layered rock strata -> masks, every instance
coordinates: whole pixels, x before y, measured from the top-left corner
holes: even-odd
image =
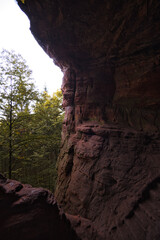
[[[113,239],[125,240],[160,239],[160,233],[159,199],[160,159],[160,83],[159,79],[160,69],[160,0],[131,0],[105,0],[101,1],[93,0],[78,1],[50,0],[25,0],[24,5],[20,0],[18,2],[23,11],[28,15],[31,23],[31,31],[41,46],[60,68],[64,73],[62,88],[64,99],[65,117],[62,136],[62,147],[59,159],[58,170],[58,179],[56,193],[56,198],[59,204],[68,215],[79,215],[82,221],[91,223],[95,239]],[[86,236],[82,236],[82,230],[84,224],[76,223],[76,217],[71,217],[72,224],[83,240]],[[88,233],[88,239],[94,238]]]

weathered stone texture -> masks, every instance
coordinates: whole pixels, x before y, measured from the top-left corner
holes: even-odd
[[[122,231],[122,239],[128,239],[123,237],[123,233],[131,236],[129,239],[149,239],[152,224],[158,224],[160,215],[155,211],[159,209],[160,199],[159,187],[160,182],[159,159],[160,134],[156,133],[152,134],[140,132],[131,129],[121,128],[115,126],[107,125],[100,126],[94,123],[88,123],[78,126],[76,131],[77,137],[74,141],[76,142],[72,157],[72,167],[70,170],[70,176],[66,176],[64,171],[68,157],[68,153],[64,153],[59,166],[59,174],[60,178],[57,188],[57,198],[59,203],[64,209],[67,212],[74,215],[80,214],[83,218],[89,219],[104,238],[105,239],[112,239],[115,233],[115,239],[119,239],[118,237]],[[62,179],[69,179],[65,184]],[[127,234],[125,229],[125,228],[129,228]],[[157,236],[160,237],[159,230],[158,231]],[[145,220],[145,230],[143,225]],[[70,139],[74,136],[71,134]]]
[[[159,79],[160,67],[160,0],[87,0],[83,1],[47,0],[25,0],[25,5],[18,1],[21,8],[29,17],[31,24],[31,30],[38,42],[59,67],[63,70],[64,74],[62,89],[64,97],[63,104],[66,112],[63,127],[61,152],[59,157],[57,189],[55,194],[58,202],[67,213],[73,215],[79,215],[79,217],[70,217],[74,228],[82,239],[133,240],[143,240],[160,239],[160,220],[159,211],[160,193],[159,188],[160,166],[160,83]],[[90,230],[83,235],[83,227]],[[88,223],[92,227],[86,227]]]
[[[72,229],[70,223],[64,214],[60,212],[52,193],[42,188],[33,188],[28,185],[24,185],[14,180],[9,180],[5,179],[1,174],[0,177],[0,239],[7,240],[22,240],[20,239],[29,240],[51,240],[55,239],[60,240],[60,239],[64,240],[68,239],[79,240],[75,233]]]

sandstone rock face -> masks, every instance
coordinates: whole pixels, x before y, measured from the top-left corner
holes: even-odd
[[[65,211],[75,215],[79,214],[85,218],[90,220],[102,238],[98,237],[95,239],[152,239],[150,231],[154,231],[151,226],[157,225],[156,230],[157,240],[160,238],[160,233],[158,229],[160,216],[158,210],[160,206],[160,198],[159,157],[160,133],[149,134],[142,132],[138,132],[132,129],[121,128],[109,125],[100,126],[94,123],[88,123],[77,126],[76,131],[76,137],[72,135],[66,143],[65,152],[61,152],[60,159],[64,159],[59,162],[59,175],[60,177],[57,188],[56,196],[60,205],[62,205]],[[71,145],[67,153],[66,151],[68,144]],[[72,145],[69,141],[73,140]],[[74,151],[70,150],[74,147]],[[62,181],[63,178],[67,181]]]
[[[70,217],[72,225],[82,239],[141,240],[160,239],[160,217],[159,213],[160,195],[160,109],[160,83],[159,79],[160,73],[160,0],[118,0],[87,0],[83,1],[45,0],[25,0],[25,5],[18,1],[21,8],[29,17],[31,24],[31,31],[41,46],[61,69],[64,73],[62,88],[64,99],[65,117],[62,136],[62,149],[59,157],[58,178],[56,193],[56,198],[59,204],[69,216],[74,215],[76,217]]]
[[[0,239],[7,240],[22,240],[20,239],[29,240],[50,240],[55,239],[60,240],[60,239],[64,240],[68,239],[79,240],[75,233],[71,228],[69,221],[66,219],[65,215],[61,213],[54,199],[52,194],[48,191],[41,188],[33,188],[28,185],[24,185],[18,182],[13,180],[9,180],[5,179],[1,174],[0,177]]]

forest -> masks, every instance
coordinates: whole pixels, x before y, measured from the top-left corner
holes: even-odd
[[[64,115],[62,105],[62,94],[60,90],[57,90],[51,97],[48,93],[46,88],[42,93],[36,89],[32,76],[32,72],[29,68],[24,58],[19,54],[17,54],[13,51],[3,50],[0,55],[0,171],[5,177],[14,179],[31,185],[35,187],[43,187],[54,191],[57,176],[56,165],[60,147],[62,122]]]

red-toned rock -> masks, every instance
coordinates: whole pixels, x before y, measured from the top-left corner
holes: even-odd
[[[98,124],[90,123],[77,126],[77,137],[74,154],[72,157],[72,167],[70,170],[70,177],[65,175],[64,167],[66,163],[66,159],[69,159],[69,155],[66,151],[63,156],[60,164],[59,171],[61,178],[70,179],[65,184],[59,180],[57,188],[57,198],[60,204],[66,212],[75,215],[79,214],[84,218],[89,219],[102,238],[103,239],[127,239],[123,234],[128,234],[128,239],[151,239],[151,226],[157,224],[157,236],[160,237],[160,231],[158,230],[160,214],[154,210],[159,209],[160,197],[160,171],[159,167],[160,141],[160,133],[149,134],[129,129],[108,125],[99,126]],[[145,220],[145,230],[143,225]],[[129,231],[126,233],[126,228]],[[94,144],[92,141],[94,138]]]
[[[19,5],[28,16],[31,23],[31,31],[41,46],[61,69],[64,73],[62,88],[64,98],[63,103],[65,110],[62,138],[62,147],[58,161],[58,179],[55,195],[59,205],[63,208],[66,213],[75,216],[70,218],[74,228],[81,239],[112,240],[147,240],[160,239],[160,230],[159,202],[160,191],[159,187],[160,169],[160,85],[159,77],[160,67],[160,0],[144,0],[100,0],[70,1],[60,0],[25,0],[25,4],[18,0]]]
[[[20,239],[29,240],[51,240],[55,239],[60,240],[72,239],[79,240],[75,233],[72,229],[70,223],[67,219],[64,214],[60,213],[60,211],[57,205],[51,192],[41,188],[33,188],[28,185],[24,185],[18,182],[13,180],[9,180],[5,179],[1,174],[0,177],[0,239],[7,240],[22,240]]]

